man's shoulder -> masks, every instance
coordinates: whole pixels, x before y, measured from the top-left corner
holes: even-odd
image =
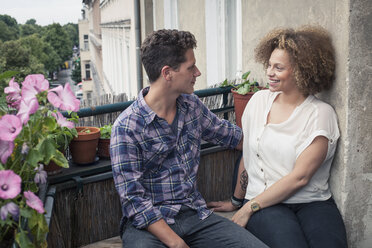
[[[126,130],[133,130],[134,128],[139,126],[139,124],[144,122],[144,118],[138,105],[138,101],[135,101],[126,109],[120,114],[114,123],[113,128],[120,128]]]

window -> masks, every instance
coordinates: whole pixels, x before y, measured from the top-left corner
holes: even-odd
[[[90,79],[91,78],[90,69],[90,64],[85,64],[85,76],[86,74],[85,78],[87,79]]]
[[[84,35],[84,50],[89,50],[89,36],[88,35]]]

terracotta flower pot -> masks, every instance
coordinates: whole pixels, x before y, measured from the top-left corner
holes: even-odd
[[[96,127],[75,127],[78,133],[78,137],[73,138],[69,146],[73,162],[77,164],[89,164],[94,162],[96,158],[96,154],[97,150],[98,142],[100,135],[100,129]]]
[[[51,160],[49,164],[45,166],[44,170],[46,171],[48,175],[54,175],[58,174],[62,172],[63,167],[58,166],[55,162]]]
[[[109,145],[110,147],[110,139],[104,139],[100,138],[98,144],[98,151],[97,153],[100,158],[110,158]]]
[[[242,115],[246,106],[248,102],[251,98],[255,92],[250,92],[245,95],[240,95],[242,94],[237,93],[235,89],[231,89],[232,95],[233,93],[234,103],[234,107],[236,119],[236,124],[240,127],[242,127],[241,121]],[[264,88],[262,87],[258,87],[260,90]]]

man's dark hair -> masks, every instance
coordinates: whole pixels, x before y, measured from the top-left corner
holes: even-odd
[[[194,35],[187,31],[170,30],[162,29],[153,32],[146,38],[142,44],[141,48],[141,52],[142,62],[148,76],[150,83],[154,82],[159,78],[162,68],[167,65],[174,69],[178,69],[180,64],[186,61],[185,54],[188,49],[194,49],[196,46],[196,41]]]

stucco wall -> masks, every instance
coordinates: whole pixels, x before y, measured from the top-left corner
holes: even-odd
[[[204,0],[192,0],[184,1],[180,0],[182,1],[178,1],[178,6],[179,12],[178,16],[179,22],[179,30],[184,30],[189,31],[194,34],[197,41],[197,47],[195,51],[196,64],[201,72],[201,76],[198,77],[196,82],[195,89],[203,89],[207,88],[206,77],[206,48],[205,25],[205,5]]]
[[[372,146],[372,90],[370,86],[372,78],[372,1],[368,0],[350,0],[350,22],[348,64],[347,111],[346,134],[344,148],[344,160],[347,175],[345,184],[346,194],[344,208],[344,216],[350,233],[349,240],[354,247],[363,248],[372,247],[372,158],[371,154]]]

